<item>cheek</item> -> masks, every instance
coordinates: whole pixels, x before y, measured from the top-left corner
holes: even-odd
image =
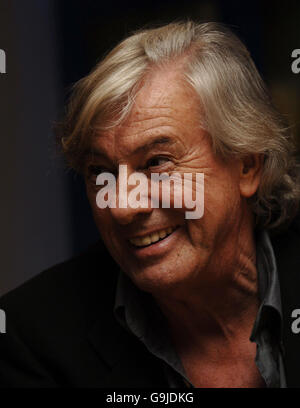
[[[97,227],[102,237],[105,239],[106,235],[110,235],[111,227],[111,219],[109,211],[109,209],[100,209],[95,205],[92,209],[93,217]]]
[[[104,241],[107,241],[106,236],[111,229],[110,226],[111,222],[111,218],[109,209],[108,208],[104,209],[100,209],[97,205],[96,201],[96,197],[98,190],[96,191],[95,189],[87,187],[86,191],[87,193],[87,197],[90,204],[93,217],[96,225],[100,234]]]
[[[239,217],[241,206],[241,199],[238,187],[234,184],[228,183],[224,180],[223,184],[214,185],[207,193],[205,197],[205,216],[204,218],[206,229],[210,235],[221,236],[226,238],[235,229],[236,225],[239,221]]]
[[[193,179],[188,178],[186,179],[182,178],[182,186],[178,188],[172,186],[171,193],[170,208],[175,209],[183,214],[186,220],[200,220],[204,217],[217,218],[236,210],[240,203],[240,195],[239,186],[234,177],[224,175],[224,177],[208,176],[202,173],[193,174]],[[160,206],[164,205],[164,200],[160,196]]]
[[[119,235],[116,232],[113,227],[112,220],[109,209],[100,209],[96,206],[94,206],[93,211],[93,217],[97,228],[100,234],[102,240],[105,246],[111,254],[113,258],[118,259],[120,254],[122,254],[122,244],[119,239]]]
[[[205,180],[204,193],[204,212],[202,218],[194,220],[187,220],[187,224],[190,235],[193,242],[197,242],[197,240],[205,239],[207,246],[210,246],[215,239],[216,236],[230,232],[230,229],[234,227],[239,217],[239,213],[241,206],[241,199],[239,189],[237,183],[233,180],[228,178],[216,179],[208,178]]]
[[[153,203],[159,204],[159,208],[168,208],[176,210],[178,212],[183,214],[184,218],[189,219],[198,219],[202,217],[204,204],[204,177],[203,173],[185,173],[176,172],[169,174],[167,179],[159,182],[159,184],[149,191]]]
[[[237,176],[235,171],[227,167],[217,167],[214,172],[214,173],[207,177],[205,177],[205,210],[209,212],[218,212],[222,213],[228,209],[232,208],[233,211],[236,205],[240,202],[239,180]]]

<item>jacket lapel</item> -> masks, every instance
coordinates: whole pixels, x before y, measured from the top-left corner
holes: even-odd
[[[162,364],[158,359],[148,352],[144,345],[134,336],[124,330],[112,315],[111,318],[101,319],[95,325],[89,335],[89,339],[93,347],[101,359],[104,360],[108,367],[107,375],[103,382],[102,387],[159,387],[166,386],[166,382],[163,376]]]
[[[279,275],[282,302],[283,320],[283,336],[284,356],[287,385],[289,387],[300,387],[300,378],[299,374],[300,360],[300,355],[299,351],[300,343],[300,333],[296,334],[292,332],[292,324],[293,320],[292,315],[293,310],[300,309],[300,247],[299,243],[300,239],[300,232],[295,224],[285,234],[274,237],[272,241],[276,258]]]

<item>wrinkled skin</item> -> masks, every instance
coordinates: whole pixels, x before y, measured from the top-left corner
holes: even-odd
[[[128,165],[128,174],[141,171],[149,177],[152,172],[204,173],[204,216],[199,219],[185,219],[185,208],[119,208],[99,209],[95,203],[98,189],[95,185],[96,171],[86,170],[86,186],[94,217],[104,242],[111,254],[125,272],[140,289],[151,293],[167,319],[169,331],[188,378],[197,387],[258,387],[265,386],[255,364],[256,345],[248,341],[258,308],[256,260],[253,217],[246,200],[256,192],[259,184],[261,169],[261,158],[252,154],[242,160],[232,159],[223,161],[213,153],[209,136],[199,125],[200,112],[196,95],[182,79],[180,68],[168,68],[149,73],[139,92],[132,110],[124,122],[119,126],[96,135],[92,142],[93,160],[87,159],[86,169],[100,168],[116,174],[120,164]],[[178,227],[167,239],[143,248],[135,248],[128,239],[145,235],[169,227]]]
[[[133,110],[122,125],[94,137],[92,148],[103,155],[94,157],[93,164],[116,174],[119,164],[127,164],[129,173],[142,170],[147,175],[152,172],[205,173],[205,204],[204,217],[197,220],[185,220],[185,209],[142,208],[136,209],[129,208],[101,209],[97,208],[95,196],[98,190],[95,186],[95,175],[87,175],[87,190],[96,223],[106,246],[122,268],[141,289],[155,293],[171,289],[181,291],[210,286],[224,287],[225,282],[236,279],[232,266],[240,262],[239,254],[236,249],[242,234],[244,218],[248,218],[249,212],[245,198],[255,192],[259,177],[254,175],[248,184],[244,186],[240,176],[242,163],[236,160],[231,160],[226,163],[213,154],[209,137],[199,126],[199,113],[197,97],[181,77],[179,70],[155,71],[145,82],[138,95]],[[140,256],[127,239],[172,226],[179,226],[169,245],[165,245],[164,250],[154,252],[149,250]],[[148,148],[136,150],[157,137],[170,138],[170,142],[163,141]]]

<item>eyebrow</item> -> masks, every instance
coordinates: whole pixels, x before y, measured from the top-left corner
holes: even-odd
[[[177,142],[173,139],[169,137],[165,136],[159,136],[134,149],[134,151],[130,154],[135,154],[140,152],[143,151],[145,152],[157,146],[162,145],[172,145],[176,143]],[[87,155],[93,155],[98,157],[107,158],[106,154],[96,149],[91,148],[91,149],[86,152]]]
[[[133,154],[141,151],[145,151],[150,150],[150,149],[159,145],[171,145],[175,143],[175,142],[172,138],[165,136],[159,136],[154,139],[149,141],[143,145],[140,146],[136,148],[133,152]]]

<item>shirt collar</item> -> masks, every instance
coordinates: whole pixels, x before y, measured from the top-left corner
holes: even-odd
[[[167,352],[167,333],[165,333],[164,317],[150,295],[137,289],[130,279],[120,270],[117,285],[114,312],[116,318],[121,325],[127,330],[135,335],[141,340],[149,346],[149,337],[152,343],[161,348],[165,343]],[[268,232],[265,230],[258,230],[256,233],[256,257],[258,280],[258,293],[260,301],[260,305],[250,338],[251,341],[259,341],[259,335],[263,329],[267,329],[271,336],[276,336],[276,340],[281,341],[282,335],[282,310],[280,288],[276,260]],[[158,339],[155,333],[158,329],[159,333]],[[164,337],[166,341],[161,341]]]
[[[282,338],[282,309],[279,278],[276,261],[273,249],[269,235],[266,230],[259,230],[256,234],[256,257],[258,286],[258,294],[260,301],[260,305],[250,339],[254,342],[259,332],[267,326],[271,334]]]
[[[140,291],[124,273],[120,271],[117,284],[116,298],[114,312],[116,319],[124,328],[138,337],[150,352],[170,366],[183,377],[185,377],[184,369],[169,335],[167,328],[166,319],[155,302],[150,294]]]

